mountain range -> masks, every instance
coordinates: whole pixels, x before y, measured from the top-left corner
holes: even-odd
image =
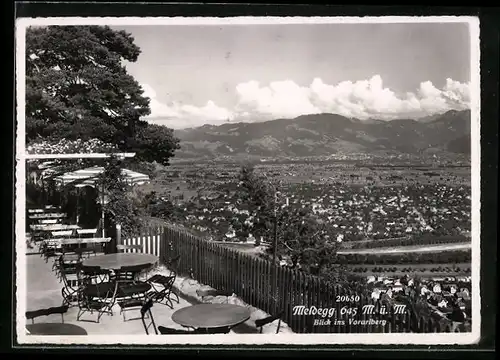
[[[227,123],[220,125],[206,125],[195,128],[176,130],[175,134],[181,141],[181,149],[176,152],[176,158],[208,158],[231,157],[243,155],[261,157],[295,157],[326,156],[340,154],[391,152],[413,154],[444,152],[466,154],[470,153],[470,139],[471,117],[470,110],[457,111],[451,110],[445,113],[418,119],[398,119],[389,121],[376,119],[362,120],[329,113],[304,115],[291,119],[279,119],[262,122],[246,123]]]

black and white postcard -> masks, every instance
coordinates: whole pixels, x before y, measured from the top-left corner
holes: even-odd
[[[153,17],[114,17],[19,18],[16,23],[17,134],[16,207],[17,340],[19,344],[425,344],[476,344],[480,336],[480,134],[479,19],[472,17]]]

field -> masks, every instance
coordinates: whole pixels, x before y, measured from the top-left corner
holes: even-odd
[[[338,261],[344,261],[352,271],[360,273],[389,272],[394,274],[415,273],[426,276],[450,273],[467,275],[470,271],[470,258],[463,254],[470,254],[470,166],[443,166],[438,163],[419,163],[397,162],[391,165],[361,161],[296,162],[291,161],[286,163],[271,163],[259,162],[255,164],[256,172],[269,180],[279,193],[284,205],[310,208],[317,216],[333,226],[343,244]],[[156,217],[169,217],[169,222],[183,226],[193,233],[211,240],[231,243],[249,240],[236,237],[232,224],[246,221],[248,217],[238,199],[239,193],[237,177],[242,164],[213,162],[209,163],[176,163],[166,168],[159,168],[150,184],[142,186],[139,191],[145,194],[153,192],[161,210],[163,203],[170,203],[168,211],[157,211]],[[361,255],[398,258],[399,264],[392,264],[388,269],[377,269],[377,262]],[[439,265],[444,269],[446,263],[461,263],[449,271],[438,271]],[[254,253],[251,245],[239,247],[241,252]],[[437,254],[443,258],[428,258],[425,253]],[[396,262],[391,259],[380,261],[391,263]],[[407,262],[413,266],[404,266]]]
[[[385,254],[412,253],[416,252],[420,253],[433,252],[439,252],[453,250],[463,250],[470,249],[471,245],[469,241],[469,243],[452,244],[428,245],[400,246],[398,247],[377,247],[369,249],[349,249],[345,250],[343,249],[338,252],[340,254]]]
[[[375,265],[349,265],[348,269],[354,273],[366,275],[367,276],[372,275],[394,277],[402,276],[411,273],[417,274],[422,277],[439,277],[462,276],[470,274],[470,263],[458,264],[453,263],[451,264],[441,264],[437,265],[423,264],[411,264],[387,266]]]

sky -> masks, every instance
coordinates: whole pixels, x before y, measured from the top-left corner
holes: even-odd
[[[243,121],[253,122],[325,112],[363,119],[373,118],[390,120],[396,118],[417,118],[451,110],[469,108],[470,64],[470,43],[468,23],[456,23],[357,24],[216,25],[208,26],[167,25],[143,26],[113,26],[131,33],[142,52],[136,63],[126,63],[127,69],[143,87],[146,96],[150,98],[151,115],[147,117],[148,121],[176,129]]]

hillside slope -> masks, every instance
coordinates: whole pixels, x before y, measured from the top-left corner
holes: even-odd
[[[229,123],[217,126],[205,125],[201,127],[176,131],[175,133],[181,140],[181,147],[176,156],[180,158],[214,158],[222,156],[253,155],[259,157],[292,156],[290,157],[321,156],[336,154],[369,153],[383,151],[417,154],[424,152],[435,152],[444,151],[460,153],[470,153],[470,110],[450,111],[443,114],[422,120],[402,119],[387,121],[373,119],[368,121],[347,118],[336,114],[325,114],[305,115],[292,119],[283,119],[254,123]]]

